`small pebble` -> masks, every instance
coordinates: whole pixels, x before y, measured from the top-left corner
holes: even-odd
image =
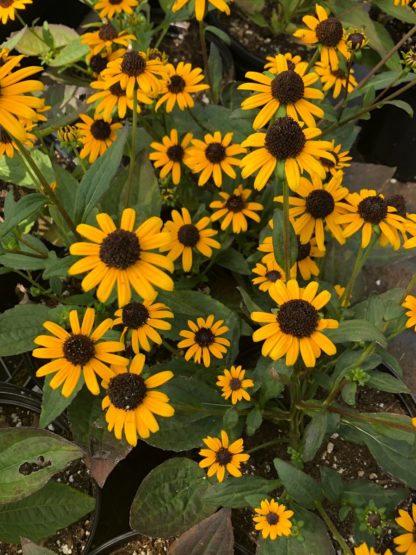
[[[365,474],[366,473],[362,470],[360,470],[359,472],[358,470],[358,475],[359,477],[363,477]]]
[[[376,473],[372,473],[369,476],[369,478],[370,480],[374,480],[378,478],[378,475]]]
[[[334,444],[331,442],[329,442],[327,446],[327,449],[326,450],[329,454],[333,452],[334,448]]]

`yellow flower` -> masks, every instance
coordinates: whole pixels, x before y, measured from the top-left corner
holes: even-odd
[[[332,95],[334,99],[338,98],[342,91],[346,89],[348,81],[348,93],[351,93],[357,86],[357,82],[354,75],[354,71],[351,67],[349,77],[346,72],[339,68],[335,70],[329,65],[325,65],[320,62],[316,62],[315,69],[320,78],[323,86],[323,90],[327,91],[333,88],[333,92]]]
[[[362,229],[362,238],[361,242],[362,248],[366,248],[370,243],[374,230],[374,226],[378,226],[381,232],[380,239],[386,243],[390,243],[395,250],[400,247],[400,238],[398,230],[404,231],[404,221],[403,217],[397,214],[396,208],[388,205],[383,195],[379,194],[374,190],[367,189],[363,189],[358,193],[351,193],[346,198],[346,202],[341,203],[342,207],[347,213],[339,216],[336,220],[339,224],[347,224],[343,232],[346,239]]]
[[[17,10],[24,10],[28,4],[31,4],[33,0],[3,0],[0,4],[0,19],[2,24],[6,24],[10,18],[13,22],[15,19]]]
[[[303,121],[310,127],[316,127],[315,117],[324,118],[324,111],[316,104],[316,100],[321,100],[325,97],[322,91],[310,86],[319,80],[318,74],[308,71],[308,62],[299,62],[294,69],[289,69],[286,57],[281,54],[275,57],[275,64],[278,71],[270,75],[251,71],[246,74],[246,78],[251,79],[254,83],[244,83],[237,87],[241,90],[256,91],[252,95],[244,100],[241,105],[243,110],[250,110],[263,106],[255,118],[253,124],[254,129],[263,128],[275,115],[281,106],[286,107],[286,114],[293,119]]]
[[[188,324],[189,330],[183,330],[179,332],[179,336],[186,338],[179,342],[177,346],[181,349],[186,347],[185,360],[189,361],[192,357],[198,364],[202,361],[205,367],[209,367],[211,362],[211,355],[218,359],[222,359],[231,343],[228,339],[220,336],[229,331],[228,327],[224,325],[224,320],[219,320],[214,323],[214,316],[210,315],[205,319],[199,316],[196,323],[188,319]]]
[[[223,200],[217,200],[210,203],[210,208],[217,209],[211,216],[211,221],[216,221],[222,218],[221,229],[225,231],[232,223],[233,232],[237,234],[247,231],[248,227],[247,217],[260,223],[260,216],[255,212],[263,210],[263,205],[256,202],[247,202],[251,194],[250,189],[244,189],[243,185],[239,185],[231,194],[224,192],[218,193]]]
[[[105,18],[110,19],[117,15],[125,13],[129,15],[133,15],[133,9],[137,7],[139,3],[139,0],[98,0],[94,6],[94,9],[99,12],[100,17],[103,19]]]
[[[278,313],[252,312],[251,317],[253,321],[263,323],[262,327],[253,333],[254,342],[263,341],[262,354],[276,360],[286,355],[286,365],[291,366],[295,364],[300,354],[306,367],[314,367],[322,351],[331,356],[336,353],[336,347],[328,337],[322,332],[326,329],[333,329],[339,327],[339,322],[332,319],[325,319],[321,317],[319,311],[329,302],[331,295],[328,291],[322,291],[317,295],[319,284],[311,281],[305,288],[300,288],[296,280],[292,279],[285,283],[280,280],[268,292],[278,306]]]
[[[271,538],[269,540],[274,540],[278,537],[284,536],[289,537],[292,533],[291,529],[292,527],[291,517],[295,514],[292,510],[287,510],[286,506],[278,503],[272,499],[271,501],[267,500],[262,500],[259,508],[254,509],[257,514],[252,518],[255,523],[255,529],[261,532],[263,539]]]
[[[416,428],[416,417],[415,417],[411,419],[412,425],[412,426]]]
[[[109,62],[117,59],[121,56],[126,52],[126,48],[121,48],[110,54],[105,53],[101,52],[100,54],[93,55],[91,51],[86,55],[86,60],[90,67],[94,75],[101,77],[102,72],[106,69]]]
[[[345,244],[342,227],[336,222],[339,215],[346,213],[341,202],[349,193],[348,189],[341,186],[343,175],[339,172],[323,185],[321,178],[315,174],[310,181],[302,177],[296,192],[298,196],[289,198],[289,204],[294,207],[289,209],[289,213],[295,232],[299,237],[302,244],[309,243],[313,236],[315,238],[319,250],[325,251],[325,228],[327,228],[340,244]],[[274,198],[279,202],[283,202],[283,196]]]
[[[164,393],[154,389],[170,380],[174,376],[170,370],[163,371],[145,378],[141,376],[146,358],[143,354],[137,354],[128,369],[118,366],[111,366],[115,374],[111,379],[103,381],[103,387],[108,391],[102,402],[102,409],[106,411],[105,418],[108,425],[108,431],[113,432],[116,438],[122,440],[123,431],[128,443],[134,447],[137,443],[137,437],[147,439],[152,433],[156,433],[159,429],[159,425],[154,415],[169,417],[174,416],[174,409],[169,403],[169,397]]]
[[[414,0],[393,0],[395,6],[408,6]]]
[[[376,552],[374,548],[372,547],[369,548],[366,543],[364,543],[358,547],[354,547],[354,555],[383,555],[380,553]],[[384,553],[384,555],[393,555],[390,549],[387,549]]]
[[[230,444],[227,433],[222,429],[220,438],[208,436],[202,440],[208,448],[200,449],[199,454],[205,458],[198,464],[202,468],[208,468],[207,474],[209,478],[216,474],[218,482],[223,482],[226,471],[232,476],[237,478],[242,476],[240,468],[241,464],[249,459],[250,455],[243,453],[244,449],[243,439],[239,439]]]
[[[171,112],[176,105],[182,111],[188,108],[193,108],[195,104],[192,94],[208,89],[209,86],[201,82],[204,78],[201,68],[192,68],[191,63],[185,63],[181,61],[176,68],[171,64],[166,64],[166,69],[167,73],[166,78],[163,82],[160,91],[161,97],[157,102],[155,107],[156,112],[162,104],[166,103],[166,112]]]
[[[407,295],[402,305],[401,306],[405,308],[410,309],[405,313],[408,317],[408,319],[406,323],[406,327],[409,328],[414,327],[415,332],[416,330],[416,297],[412,295]]]
[[[343,299],[343,298],[346,288],[339,284],[335,284],[334,287],[335,290],[339,299]],[[350,301],[351,297],[350,295],[350,299],[344,299],[341,304],[342,307],[346,307],[350,306]]]
[[[281,279],[285,281],[286,277],[284,271],[279,264],[275,261],[273,256],[268,258],[262,263],[257,263],[255,267],[252,271],[256,275],[260,276],[252,279],[252,283],[259,286],[260,291],[267,292],[277,281]]]
[[[287,181],[290,187],[295,191],[299,183],[300,174],[306,171],[310,174],[317,173],[320,177],[325,178],[325,170],[320,159],[327,158],[332,161],[334,157],[327,152],[332,146],[329,141],[317,141],[313,139],[322,133],[318,128],[307,128],[303,129],[299,123],[290,117],[286,116],[277,119],[268,128],[267,132],[258,132],[251,135],[242,143],[242,147],[255,147],[255,150],[246,155],[241,161],[242,177],[246,178],[258,172],[254,182],[254,187],[259,190],[263,189],[274,172],[279,161],[283,162]]]
[[[267,56],[266,59],[267,63],[263,66],[265,70],[275,74],[279,73],[280,61],[280,54],[277,54],[273,56]],[[289,51],[283,55],[286,58],[287,62],[288,69],[294,70],[298,64],[302,62],[301,56],[297,55],[293,55]]]
[[[351,28],[344,32],[344,38],[347,45],[350,50],[354,51],[358,51],[363,49],[368,46],[369,42],[364,29]]]
[[[75,125],[67,125],[60,128],[57,133],[59,141],[63,143],[70,143],[77,142],[79,138],[79,130],[77,126]]]
[[[165,246],[170,240],[170,234],[161,232],[162,220],[157,217],[147,218],[134,232],[136,214],[134,209],[126,208],[122,212],[120,229],[116,228],[113,220],[108,214],[102,213],[97,214],[96,218],[99,228],[86,224],[77,225],[77,232],[91,242],[80,242],[72,244],[69,252],[74,255],[79,255],[84,257],[71,266],[68,273],[74,275],[88,272],[82,282],[82,286],[85,291],[89,291],[98,285],[97,294],[98,299],[103,303],[107,301],[116,284],[119,306],[123,306],[131,301],[131,286],[142,299],[154,299],[156,295],[155,286],[168,291],[173,290],[174,285],[172,280],[163,270],[173,271],[173,264],[167,257],[149,251]]]
[[[414,71],[416,70],[416,49],[412,48],[406,52],[402,52],[403,61],[405,65]]]
[[[244,399],[249,402],[251,398],[245,388],[254,387],[254,382],[250,379],[245,379],[245,370],[243,370],[241,365],[237,366],[232,365],[230,369],[224,369],[223,375],[218,375],[216,385],[222,389],[222,395],[226,400],[230,398],[233,405]]]
[[[344,30],[341,21],[334,17],[328,15],[325,9],[317,3],[315,7],[317,18],[306,14],[302,19],[308,29],[299,29],[295,31],[294,36],[301,39],[305,44],[318,44],[321,51],[321,61],[325,66],[330,65],[335,71],[339,66],[339,62],[337,52],[341,53],[346,59],[349,59],[350,53],[344,39]]]
[[[41,67],[35,66],[26,67],[13,71],[15,67],[19,65],[24,56],[13,56],[0,67],[0,121],[3,128],[13,137],[23,142],[27,137],[26,131],[28,122],[36,122],[43,119],[39,113],[39,111],[45,108],[44,100],[34,96],[30,96],[26,94],[37,91],[42,91],[44,88],[43,82],[36,80],[24,80],[28,77],[43,70]]]
[[[121,324],[124,326],[121,338],[123,339],[127,332],[131,331],[131,342],[134,353],[138,353],[140,349],[150,351],[151,347],[150,342],[153,342],[159,345],[162,344],[162,339],[157,330],[170,330],[173,326],[164,320],[166,318],[173,318],[173,314],[164,303],[154,303],[149,300],[144,300],[143,303],[133,301],[119,309],[115,313],[116,318],[113,323],[114,326]]]
[[[240,160],[234,156],[247,151],[238,144],[231,144],[233,136],[233,132],[226,133],[223,138],[220,131],[216,131],[212,134],[206,134],[203,141],[196,139],[192,139],[192,146],[188,149],[184,162],[195,173],[199,173],[198,186],[204,186],[212,176],[216,187],[222,187],[222,171],[234,180],[238,176],[232,166],[240,166]]]
[[[410,214],[406,213],[405,231],[413,236],[407,239],[403,244],[404,248],[409,249],[416,247],[416,214]],[[401,214],[401,213],[398,207],[398,213]]]
[[[407,532],[393,539],[396,546],[396,551],[399,553],[404,553],[407,555],[414,555],[416,552],[416,504],[412,503],[412,516],[407,512],[402,509],[399,509],[399,516],[395,520],[398,525]]]
[[[0,125],[0,156],[6,155],[7,157],[12,158],[15,152],[19,150],[13,139],[5,129]],[[25,123],[21,121],[25,127],[26,133],[26,138],[23,144],[28,148],[32,148],[35,141],[37,140],[35,135],[29,132],[34,127],[31,122]]]
[[[353,158],[349,154],[348,150],[341,152],[342,147],[341,143],[335,146],[335,141],[332,141],[331,148],[329,152],[332,156],[334,161],[330,160],[327,158],[322,158],[321,162],[325,169],[327,173],[334,175],[340,170],[343,170],[351,165],[350,162]]]
[[[137,52],[133,50],[129,50],[122,55],[108,62],[107,67],[102,72],[102,78],[106,83],[108,88],[117,83],[119,83],[122,89],[125,90],[128,97],[133,99],[133,91],[135,88],[148,95],[154,95],[160,92],[162,85],[161,78],[165,78],[166,74],[166,65],[158,58],[149,58],[145,52]]]
[[[91,55],[95,55],[100,54],[103,50],[109,56],[113,50],[113,45],[115,45],[127,48],[129,44],[129,41],[134,41],[136,37],[132,34],[130,34],[126,31],[119,31],[110,23],[104,23],[98,31],[86,33],[81,36],[81,42],[89,46]]]
[[[195,16],[198,21],[202,21],[205,15],[206,3],[207,1],[216,8],[221,11],[227,13],[225,14],[230,15],[230,9],[225,0],[195,0]],[[171,10],[175,13],[184,7],[191,0],[175,0]]]
[[[99,101],[95,111],[96,115],[101,117],[105,120],[110,121],[116,109],[118,115],[122,120],[126,115],[127,109],[134,110],[133,98],[127,97],[125,90],[121,88],[120,83],[117,82],[108,88],[106,81],[99,80],[91,83],[91,87],[95,89],[99,89],[99,92],[92,94],[87,100],[88,104]],[[137,102],[137,112],[140,113],[141,109],[139,103],[152,104],[153,100],[139,90],[135,91]]]
[[[50,374],[55,373],[50,383],[51,389],[58,389],[63,383],[62,394],[66,398],[72,394],[79,381],[82,372],[87,387],[92,394],[98,395],[100,391],[96,375],[103,380],[111,378],[114,374],[106,364],[117,364],[123,367],[129,363],[127,359],[114,353],[124,350],[124,343],[117,341],[99,341],[112,326],[112,319],[106,319],[93,330],[95,317],[95,311],[91,308],[87,308],[80,326],[77,310],[72,310],[69,315],[69,321],[71,328],[70,333],[54,322],[47,321],[42,324],[53,336],[43,335],[35,337],[34,342],[42,347],[33,350],[33,356],[37,358],[49,358],[54,360],[40,367],[36,373],[36,377],[43,377]]]
[[[116,130],[122,127],[122,123],[112,123],[103,119],[98,117],[92,118],[82,113],[79,118],[84,122],[76,124],[79,130],[79,141],[82,143],[83,147],[80,153],[81,158],[88,158],[90,164],[94,163],[112,144],[116,140],[117,136]]]
[[[180,142],[178,132],[176,129],[172,129],[169,135],[164,136],[161,143],[153,142],[149,145],[154,151],[149,154],[149,159],[153,161],[154,166],[157,168],[162,168],[160,172],[160,178],[163,179],[170,173],[172,174],[172,181],[174,185],[178,185],[181,180],[181,164],[183,161],[189,145],[193,137],[191,133],[186,133]]]
[[[210,258],[212,255],[212,249],[219,249],[221,246],[219,242],[211,237],[217,235],[217,231],[208,227],[211,222],[210,217],[203,217],[197,223],[193,224],[190,214],[186,207],[182,207],[182,214],[176,210],[171,211],[172,221],[167,221],[164,226],[164,230],[170,234],[171,241],[159,249],[163,252],[169,251],[167,255],[173,262],[182,256],[182,266],[185,273],[191,271],[193,260],[193,249],[197,249],[202,255]]]

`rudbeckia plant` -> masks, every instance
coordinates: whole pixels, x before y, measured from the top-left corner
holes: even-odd
[[[395,45],[373,22],[361,2],[271,2],[280,22],[267,21],[293,45],[264,58],[264,65],[231,78],[214,35],[230,42],[212,23],[212,11],[226,18],[251,3],[225,0],[168,0],[156,12],[146,0],[87,0],[93,16],[76,31],[65,26],[25,21],[25,13],[40,0],[0,0],[0,22],[19,21],[23,29],[12,34],[0,48],[0,169],[2,208],[0,228],[0,274],[18,279],[19,302],[10,305],[7,292],[0,320],[0,357],[26,355],[36,367],[18,385],[30,383],[43,398],[38,429],[4,427],[0,383],[0,553],[14,553],[22,537],[44,549],[53,535],[93,509],[91,499],[82,498],[77,511],[65,511],[50,478],[81,456],[106,496],[106,478],[130,452],[139,465],[135,477],[151,466],[143,454],[150,445],[164,462],[151,468],[139,485],[123,474],[123,489],[134,502],[119,512],[130,516],[127,525],[143,536],[163,539],[164,553],[360,555],[416,554],[416,418],[401,364],[389,344],[399,334],[413,342],[416,329],[416,274],[381,292],[362,284],[370,266],[411,257],[416,247],[416,214],[396,181],[394,190],[349,173],[360,122],[384,105],[413,113],[401,95],[416,84],[414,51],[404,51],[416,30],[414,3],[387,0],[366,3],[402,18],[412,27]],[[191,43],[180,48],[170,32],[177,23],[189,32]],[[63,418],[71,443],[44,430]],[[267,3],[250,10],[259,23]]]

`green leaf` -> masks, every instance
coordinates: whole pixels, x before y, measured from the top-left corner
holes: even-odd
[[[16,154],[12,159],[6,156],[0,157],[0,176],[3,180],[22,186],[33,189],[39,189],[39,182],[27,168],[26,164],[21,156]],[[55,178],[50,157],[40,150],[32,149],[30,155],[38,167],[49,183],[51,183]]]
[[[389,374],[385,372],[381,372],[373,371],[370,375],[370,380],[366,384],[366,386],[371,387],[380,391],[383,391],[391,393],[411,393],[411,391],[403,381],[394,377]]]
[[[337,329],[325,330],[325,333],[332,342],[337,343],[360,342],[368,341],[377,343],[383,347],[387,347],[387,342],[384,336],[376,326],[370,322],[365,320],[356,319],[352,320],[342,321]]]
[[[25,220],[30,222],[35,220],[40,214],[46,202],[45,196],[37,193],[33,193],[24,196],[14,204],[13,215],[0,224],[0,238],[5,235],[16,226],[20,224]]]
[[[209,57],[208,64],[212,81],[211,88],[214,98],[218,98],[220,94],[223,72],[223,66],[221,57],[219,49],[214,42],[211,42],[210,47]]]
[[[52,551],[44,547],[34,544],[33,542],[25,541],[22,540],[22,555],[57,555]]]
[[[278,208],[274,210],[273,217],[273,226],[272,237],[273,249],[276,260],[283,269],[285,265],[283,237],[284,239],[284,224],[283,211]],[[293,265],[297,258],[298,245],[297,238],[292,225],[290,224],[289,244],[290,262],[290,267]]]
[[[377,507],[384,507],[390,511],[394,511],[399,504],[408,496],[409,490],[402,488],[387,489],[382,486],[363,480],[345,480],[343,483],[343,490],[341,498],[341,504],[345,503],[357,507],[362,507],[368,505],[369,500],[373,500]]]
[[[254,407],[247,415],[246,424],[246,429],[249,436],[253,435],[261,425],[263,421],[263,416],[262,412],[258,407]]]
[[[373,3],[379,7],[382,11],[392,16],[400,21],[407,22],[407,23],[416,24],[416,16],[415,12],[411,9],[410,5],[408,6],[403,6],[399,5],[395,6],[394,3],[389,0],[373,0]]]
[[[239,274],[244,275],[250,275],[251,271],[247,262],[244,256],[237,250],[232,248],[229,248],[220,252],[215,259],[215,263],[221,266]]]
[[[410,104],[404,101],[399,99],[394,99],[396,100],[392,100],[384,102],[383,105],[392,105],[404,111],[408,114],[410,118],[413,118],[414,114],[414,110]]]
[[[59,52],[53,59],[48,62],[51,67],[60,67],[70,65],[84,58],[89,51],[88,45],[81,43],[80,37],[77,38],[69,43],[63,48]]]
[[[312,461],[325,438],[328,433],[334,433],[337,427],[339,420],[339,416],[331,414],[326,411],[324,411],[313,417],[306,427],[304,434],[303,454],[302,457],[305,462]]]
[[[262,406],[264,406],[268,400],[279,397],[283,390],[286,382],[287,375],[287,368],[282,360],[272,361],[265,357],[259,357],[254,373],[254,383],[256,388],[260,387],[260,401]]]
[[[273,462],[279,477],[288,494],[294,499],[294,501],[307,508],[314,508],[317,501],[321,501],[323,496],[321,487],[312,477],[290,464],[280,459],[276,458]]]
[[[169,555],[234,555],[234,540],[233,529],[231,519],[231,511],[228,509],[222,509],[195,525],[190,529],[185,532],[169,547]]]
[[[8,49],[9,51],[13,50],[18,43],[25,34],[28,28],[27,24],[23,27],[17,32],[11,34],[11,35],[6,41],[1,44],[1,48],[4,49]]]
[[[43,40],[43,27],[39,26],[35,26],[27,29],[22,35],[17,43],[13,46],[18,52],[27,56],[38,56],[49,52],[50,48]],[[49,24],[48,29],[53,38],[54,46],[56,49],[65,46],[79,37],[78,33],[74,30],[64,25],[56,24]]]
[[[243,508],[250,504],[249,498],[257,495],[263,498],[281,485],[280,480],[269,480],[255,476],[243,476],[235,480],[230,479],[223,482],[214,484],[205,494],[203,499],[206,503],[231,508]]]
[[[122,158],[128,130],[124,129],[119,134],[118,138],[105,153],[88,170],[84,176],[77,191],[73,214],[75,222],[77,223],[86,221],[107,190],[111,187],[112,180],[117,172]]]
[[[48,319],[49,310],[46,306],[39,304],[28,304],[24,305],[18,305],[11,309],[4,312],[0,315],[0,356],[9,356],[18,354],[32,350],[35,346],[33,339],[42,332],[42,325],[44,321]]]
[[[239,414],[236,408],[234,407],[229,407],[225,412],[223,418],[223,429],[227,431],[234,429],[237,425],[239,421]]]
[[[210,33],[216,36],[222,40],[225,44],[230,45],[231,43],[231,39],[229,35],[221,29],[215,26],[209,25],[208,24],[205,28],[205,33]]]
[[[80,378],[72,394],[68,397],[64,397],[59,389],[52,389],[49,385],[52,378],[51,376],[47,376],[43,387],[42,404],[39,425],[41,428],[45,428],[56,418],[63,413],[66,408],[70,405],[82,387],[84,382],[83,377]]]
[[[321,485],[324,496],[332,503],[336,505],[340,503],[339,502],[344,490],[344,486],[342,478],[340,474],[335,470],[327,466],[322,466],[319,468],[321,476]]]
[[[173,458],[163,463],[149,473],[138,488],[131,507],[130,516],[130,525],[132,529],[151,537],[169,537],[181,534],[216,511],[216,505],[203,502],[204,495],[210,487],[204,471],[199,467],[197,463],[186,458]]]
[[[0,506],[0,541],[11,543],[19,543],[21,536],[36,541],[50,536],[58,530],[65,528],[87,514],[94,510],[95,504],[95,499],[68,486],[51,481],[46,486],[28,497],[14,503]]]
[[[12,253],[8,253],[0,256],[0,265],[8,268],[22,270],[40,270],[45,268],[47,259],[45,258],[34,257],[29,255],[17,254]]]

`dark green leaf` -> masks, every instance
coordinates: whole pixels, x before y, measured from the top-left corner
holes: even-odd
[[[283,269],[285,265],[284,250],[284,221],[282,209],[275,209],[273,216],[273,228],[272,235],[273,249],[276,260]],[[297,238],[292,225],[290,223],[289,228],[290,231],[289,236],[289,243],[290,265],[291,267],[297,259],[297,253],[298,247]]]
[[[305,430],[304,434],[303,457],[304,462],[312,461],[328,433],[334,433],[339,420],[339,416],[331,414],[325,411],[324,411],[312,417]]]
[[[211,42],[210,47],[209,57],[208,64],[212,81],[211,86],[211,90],[215,99],[219,98],[220,93],[221,89],[221,85],[223,72],[223,66],[221,57],[219,49],[214,42]]]
[[[281,485],[280,480],[267,480],[263,478],[255,476],[244,476],[234,480],[230,479],[221,483],[217,483],[210,488],[204,495],[204,501],[209,504],[218,505],[231,508],[243,508],[250,504],[247,499],[257,495],[263,498]]]
[[[30,222],[35,220],[39,216],[46,201],[45,197],[42,195],[37,193],[33,193],[22,197],[19,201],[14,204],[14,213],[12,217],[8,218],[0,225],[0,238],[5,235],[16,226],[26,220]]]
[[[261,425],[263,420],[262,412],[257,406],[251,410],[247,416],[246,423],[246,429],[249,436],[253,435]]]
[[[45,268],[47,259],[45,258],[35,257],[28,255],[9,253],[0,256],[0,265],[8,268],[20,270],[40,270]]]
[[[377,507],[384,507],[390,511],[393,511],[402,500],[406,498],[409,492],[404,488],[387,489],[382,486],[363,480],[347,480],[343,482],[342,503],[347,503],[355,507],[362,507],[368,505],[369,500],[373,500]]]
[[[298,503],[304,507],[309,508],[315,508],[315,502],[322,500],[323,494],[320,486],[312,477],[290,464],[280,459],[276,458],[273,462],[279,477],[288,494]]]
[[[385,372],[379,372],[375,371],[370,373],[370,379],[365,385],[378,390],[387,392],[392,393],[411,393],[410,389],[404,384],[402,380],[396,378]]]
[[[319,470],[321,475],[321,485],[324,496],[333,504],[339,504],[339,501],[344,490],[344,486],[342,478],[340,474],[335,470],[329,467],[325,466],[321,466]]]
[[[33,339],[42,332],[42,325],[44,321],[48,319],[49,310],[46,306],[39,304],[28,304],[24,305],[18,305],[0,315],[0,356],[9,356],[18,354],[32,350],[35,346]]]
[[[82,376],[79,380],[72,394],[68,397],[64,397],[59,389],[52,389],[49,385],[52,378],[51,376],[47,376],[43,388],[42,405],[39,423],[39,426],[43,428],[47,427],[53,420],[63,413],[66,408],[70,405],[82,387],[84,382]]]
[[[352,320],[342,321],[337,329],[325,330],[325,334],[335,343],[362,342],[368,341],[377,343],[382,346],[387,346],[387,342],[383,334],[371,323],[365,320],[356,319]]]
[[[215,259],[215,263],[221,266],[239,274],[244,275],[250,275],[251,271],[246,260],[242,254],[237,250],[232,248],[228,248],[227,250],[221,251]]]
[[[410,118],[413,118],[414,112],[414,111],[410,104],[404,101],[399,99],[394,99],[396,100],[392,100],[384,102],[383,105],[392,105],[404,111],[408,114]]]

